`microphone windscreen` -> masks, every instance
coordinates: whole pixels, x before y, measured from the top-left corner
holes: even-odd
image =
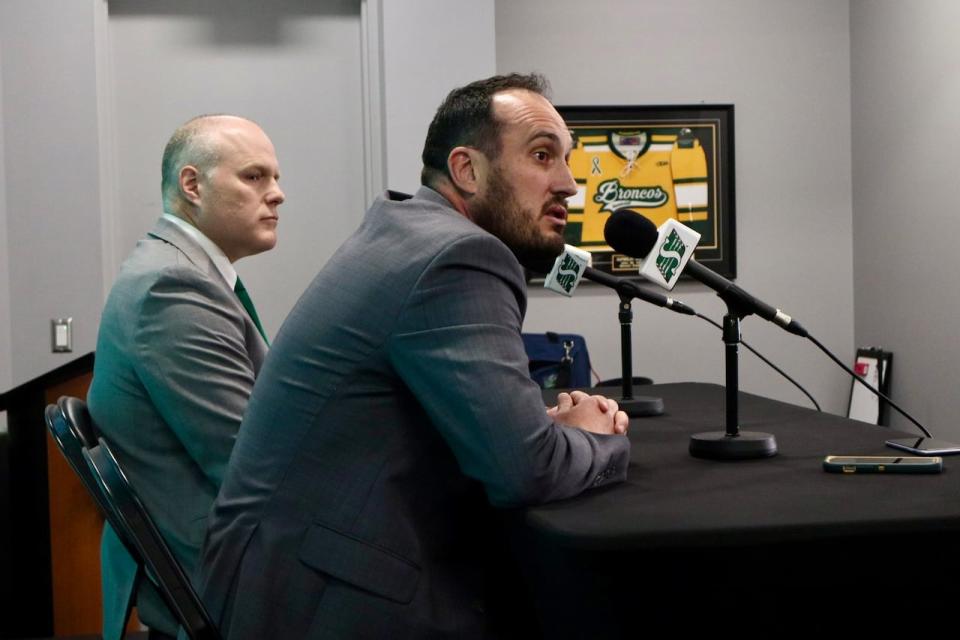
[[[625,255],[636,258],[644,258],[652,249],[658,239],[658,231],[653,222],[633,210],[624,208],[614,212],[607,221],[604,228],[604,237],[608,245],[616,251]]]

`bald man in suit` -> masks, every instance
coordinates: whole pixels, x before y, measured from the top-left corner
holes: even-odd
[[[219,115],[197,117],[177,129],[166,146],[162,163],[163,216],[124,262],[105,305],[98,337],[93,381],[87,398],[91,415],[183,568],[191,576],[195,573],[210,507],[220,485],[249,396],[268,347],[256,313],[232,264],[238,259],[272,249],[276,242],[277,209],[285,197],[278,184],[279,170],[273,144],[258,125],[242,117]],[[135,564],[110,527],[105,526],[101,552],[104,604],[104,638],[118,638],[134,594]],[[148,579],[143,578],[136,599],[138,614],[156,639],[176,635],[179,626]]]

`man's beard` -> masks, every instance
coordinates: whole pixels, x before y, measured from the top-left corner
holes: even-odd
[[[494,167],[490,175],[486,197],[471,207],[471,218],[476,224],[504,242],[524,267],[539,273],[545,273],[550,270],[557,256],[564,250],[563,236],[544,236],[540,226],[542,212],[536,213],[522,207],[515,197],[514,189],[507,183],[499,167]],[[558,202],[565,205],[565,200],[561,198]],[[549,202],[547,206],[553,206],[556,202]]]

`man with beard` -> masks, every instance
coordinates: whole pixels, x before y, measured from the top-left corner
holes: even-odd
[[[521,264],[542,265],[562,251],[567,199],[577,188],[565,160],[572,146],[568,128],[546,98],[543,78],[513,74],[479,81],[453,91],[440,107],[427,133],[421,189],[412,197],[389,192],[372,204],[363,222],[312,282],[282,327],[255,386],[222,489],[215,504],[204,553],[200,590],[227,639],[342,637],[481,637],[491,631],[483,613],[486,508],[543,503],[624,479],[629,456],[626,417],[610,399],[578,392],[560,397],[558,406],[545,410],[539,389],[530,379],[520,334],[527,291]]]

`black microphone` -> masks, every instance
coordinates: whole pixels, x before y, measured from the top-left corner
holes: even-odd
[[[785,313],[756,298],[729,280],[697,262],[691,256],[683,271],[717,292],[718,296],[748,313],[753,313],[780,326],[789,332],[802,337],[807,337],[808,333],[798,322]],[[605,224],[604,237],[609,246],[618,252],[634,258],[645,259],[650,252],[658,237],[658,233],[654,223],[640,214],[629,209],[620,209],[612,214]],[[692,252],[694,246],[687,249]]]

